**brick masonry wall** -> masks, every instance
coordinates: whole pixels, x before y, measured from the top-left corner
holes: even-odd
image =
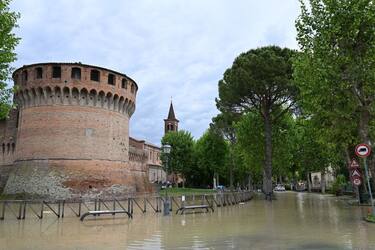
[[[16,154],[16,161],[23,161],[33,159],[43,160],[48,159],[90,159],[120,161],[128,161],[128,117],[116,112],[91,107],[69,106],[45,106],[33,107],[23,110],[21,114],[20,125]]]

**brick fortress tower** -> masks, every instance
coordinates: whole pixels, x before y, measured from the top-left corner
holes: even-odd
[[[123,74],[109,69],[78,63],[42,63],[24,66],[16,70],[13,75],[14,82],[18,89],[15,95],[15,101],[18,106],[17,123],[13,138],[15,145],[12,150],[13,170],[8,179],[4,192],[8,194],[26,193],[32,196],[60,199],[78,198],[88,196],[121,196],[126,194],[144,191],[147,182],[146,172],[140,164],[133,164],[129,159],[129,120],[135,110],[136,95],[138,88],[134,80]]]

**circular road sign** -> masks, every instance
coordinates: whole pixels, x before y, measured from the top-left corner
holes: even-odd
[[[355,149],[355,152],[358,157],[365,158],[369,156],[371,152],[371,147],[369,145],[362,143],[363,144],[358,144]]]
[[[360,186],[361,184],[361,179],[359,178],[354,178],[353,180],[353,184],[357,186]]]

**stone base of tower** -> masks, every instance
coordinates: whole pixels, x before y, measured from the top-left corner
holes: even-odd
[[[16,195],[23,198],[55,200],[59,199],[72,200],[79,199],[110,198],[114,197],[118,199],[124,198],[134,194],[151,192],[152,190],[145,169],[142,164],[135,162],[123,162],[100,160],[62,160],[34,160],[15,162],[4,189],[4,194],[11,195]]]

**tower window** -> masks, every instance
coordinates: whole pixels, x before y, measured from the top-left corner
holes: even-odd
[[[135,87],[133,83],[131,86],[131,93],[135,93]]]
[[[61,67],[59,66],[53,66],[52,71],[52,78],[61,78]]]
[[[111,74],[108,74],[108,84],[111,85],[115,85],[115,75]]]
[[[43,71],[42,67],[37,67],[35,70],[35,78],[38,79],[42,79],[43,75]]]
[[[73,67],[71,71],[71,77],[72,79],[76,79],[80,80],[81,78],[81,69],[77,67]]]
[[[122,80],[122,85],[121,85],[123,89],[127,89],[127,82],[125,78],[123,79]]]
[[[95,81],[99,82],[100,80],[99,81],[100,77],[100,72],[97,70],[91,70],[90,77],[90,79],[93,81]]]

